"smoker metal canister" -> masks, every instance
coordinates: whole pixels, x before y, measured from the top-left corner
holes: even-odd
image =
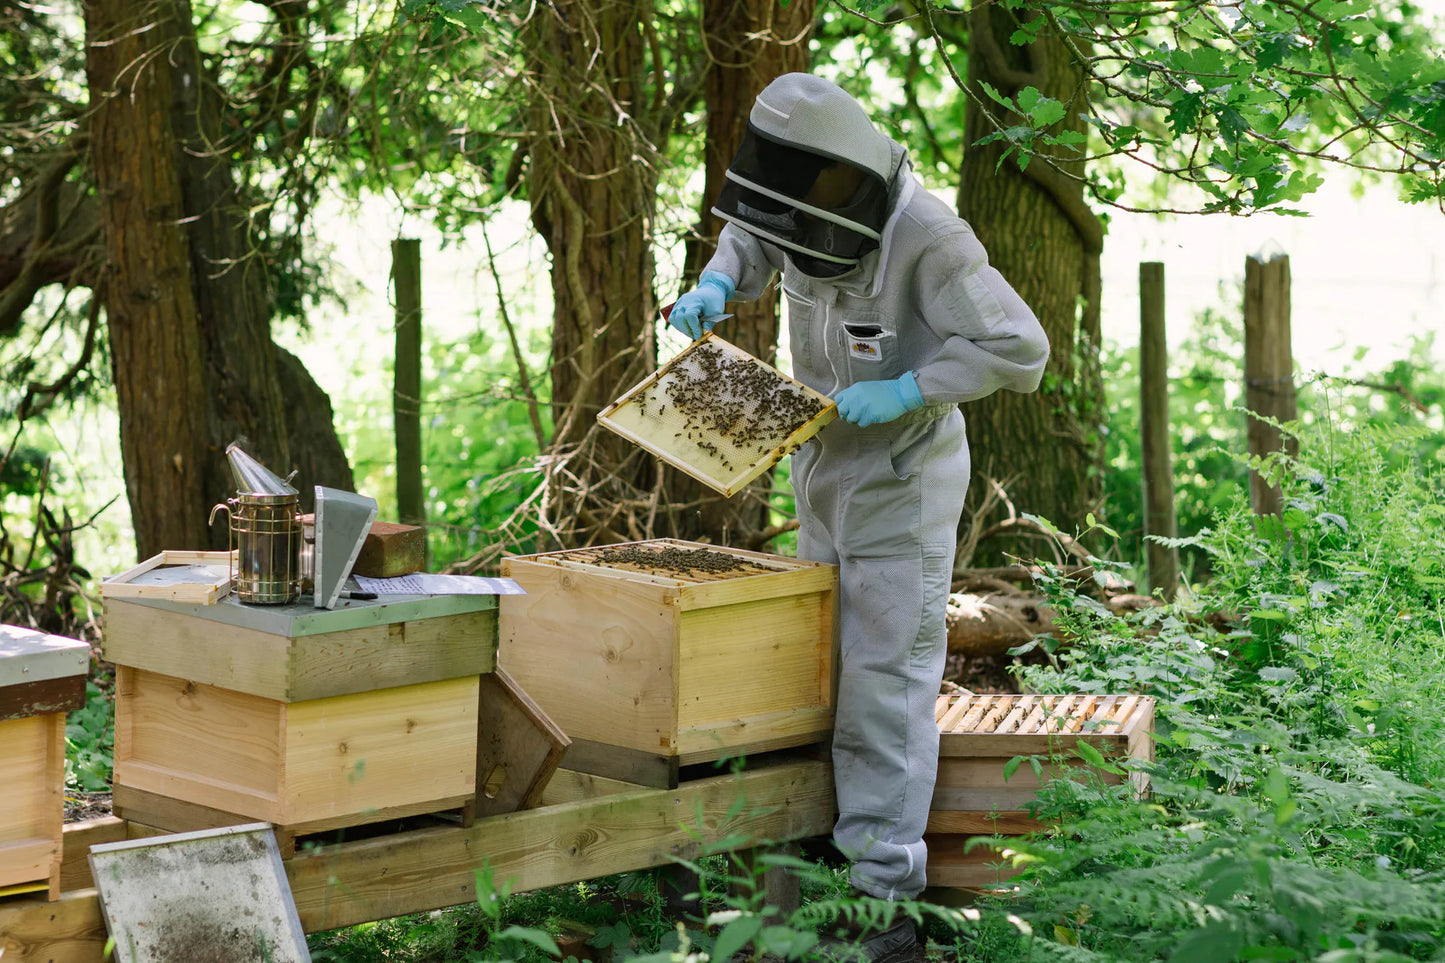
[[[298,511],[297,493],[281,494],[238,492],[237,496],[213,507],[211,519],[218,510],[226,510],[229,516],[232,585],[239,601],[254,604],[287,604],[299,598],[303,582],[302,561],[303,527]]]

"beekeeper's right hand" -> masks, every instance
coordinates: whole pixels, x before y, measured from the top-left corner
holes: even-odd
[[[696,341],[706,331],[711,330],[715,322],[704,319],[723,313],[727,301],[735,291],[735,285],[731,278],[718,272],[704,271],[696,288],[680,296],[669,313],[668,321],[671,326]]]

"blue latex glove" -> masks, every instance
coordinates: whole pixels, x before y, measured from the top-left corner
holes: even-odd
[[[713,323],[702,319],[706,317],[723,313],[726,302],[731,298],[735,290],[735,284],[731,278],[718,272],[703,271],[696,288],[680,296],[671,309],[668,320],[671,326],[694,340],[713,327]]]
[[[858,382],[840,391],[835,398],[840,415],[848,421],[861,427],[890,422],[919,407],[924,403],[913,372],[909,371],[895,380]]]

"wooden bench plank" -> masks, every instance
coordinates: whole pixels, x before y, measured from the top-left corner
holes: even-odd
[[[293,894],[304,929],[311,932],[470,902],[475,899],[475,869],[489,863],[499,884],[509,880],[515,893],[672,863],[673,857],[694,858],[710,843],[730,837],[746,837],[749,843],[789,840],[828,834],[835,816],[831,766],[820,760],[762,764],[743,772],[687,782],[675,790],[641,790],[485,818],[467,828],[443,826],[300,852],[286,863]],[[78,890],[53,903],[28,897],[0,903],[0,945],[5,963],[99,963],[106,935],[95,890]],[[740,797],[747,801],[739,812],[731,809]]]

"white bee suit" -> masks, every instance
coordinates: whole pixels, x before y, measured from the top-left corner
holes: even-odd
[[[936,776],[939,739],[933,712],[946,653],[945,610],[970,462],[963,418],[956,405],[1004,388],[1024,392],[1037,389],[1048,354],[1047,338],[1034,315],[995,269],[969,226],[918,184],[901,146],[878,132],[854,100],[830,82],[806,74],[788,74],[767,86],[750,113],[751,126],[760,134],[876,171],[887,185],[887,216],[877,246],[843,275],[824,279],[805,273],[794,263],[799,252],[764,239],[736,219],[724,227],[707,269],[733,279],[736,299],[756,299],[778,270],[782,272],[795,377],[829,396],[857,382],[895,379],[912,370],[925,405],[893,421],[861,428],[839,418],[793,456],[792,479],[800,522],[799,556],[839,565],[841,662],[833,756],[839,816],[833,839],[852,864],[852,885],[880,898],[914,897],[925,887],[924,831]]]

